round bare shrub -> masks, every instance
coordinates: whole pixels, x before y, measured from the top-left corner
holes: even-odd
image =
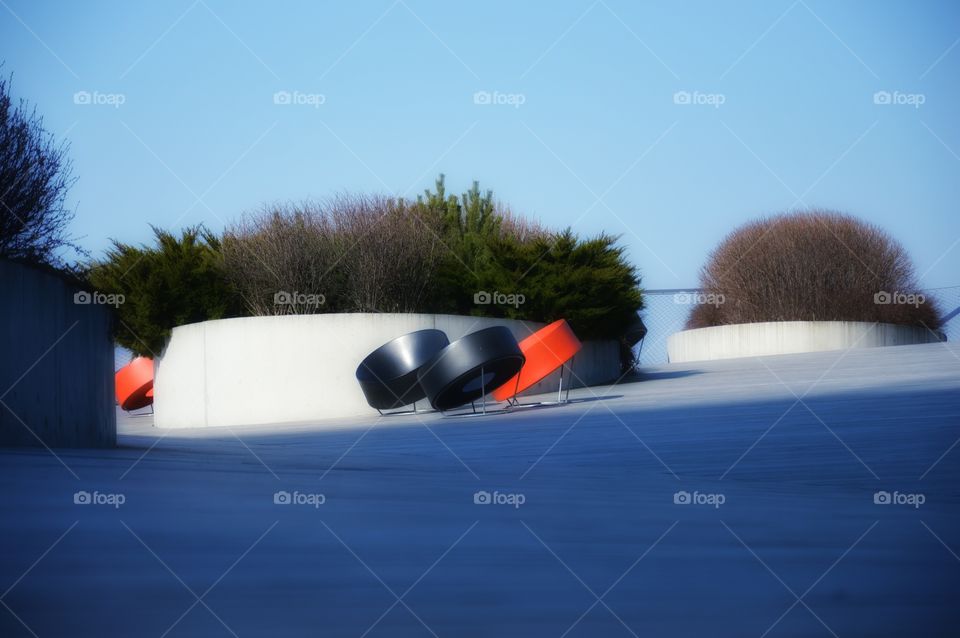
[[[813,210],[765,218],[745,224],[728,235],[710,255],[699,277],[705,303],[696,305],[686,327],[695,328],[727,324],[779,321],[856,321],[919,325],[934,329],[940,326],[939,313],[932,299],[926,298],[918,288],[912,263],[903,246],[879,227],[851,216],[831,211]]]

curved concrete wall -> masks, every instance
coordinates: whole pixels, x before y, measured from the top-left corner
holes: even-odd
[[[796,321],[792,322],[774,322],[726,325],[682,331],[671,335],[667,341],[668,358],[670,362],[683,362],[820,351],[927,343],[945,340],[942,334],[935,335],[923,327],[888,324],[874,324],[861,322],[821,321]]]
[[[335,417],[377,414],[367,405],[355,377],[356,368],[367,354],[389,340],[415,330],[430,328],[442,329],[452,341],[474,331],[496,325],[508,326],[519,341],[544,325],[539,323],[452,315],[353,313],[256,317],[210,321],[176,327],[162,356],[156,361],[155,390],[155,424],[159,427],[185,427],[303,422]],[[620,368],[617,342],[586,342],[575,360],[574,373],[588,386],[616,380]],[[556,391],[556,375],[523,394]]]
[[[112,318],[109,307],[90,303],[92,296],[84,295],[75,303],[76,288],[59,275],[0,259],[0,403],[0,445],[64,447],[110,447],[116,444]]]

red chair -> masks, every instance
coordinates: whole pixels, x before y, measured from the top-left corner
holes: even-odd
[[[121,408],[126,411],[134,410],[146,407],[153,403],[154,364],[152,359],[147,357],[136,357],[133,361],[116,372],[115,379],[115,387],[116,399]]]
[[[499,401],[514,399],[516,395],[539,382],[571,360],[583,346],[565,320],[560,319],[530,335],[519,343],[520,349],[527,359],[517,376],[507,381],[493,392],[494,398]],[[561,371],[561,390],[563,381]]]

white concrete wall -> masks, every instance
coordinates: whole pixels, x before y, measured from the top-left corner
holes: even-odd
[[[367,405],[355,377],[356,368],[367,354],[387,341],[412,331],[429,328],[442,329],[452,341],[477,330],[496,325],[508,326],[519,341],[544,325],[540,323],[446,315],[351,313],[240,318],[204,322],[176,327],[162,356],[156,361],[155,394],[155,423],[159,428],[286,423],[377,413]],[[575,360],[574,373],[589,386],[617,379],[619,368],[617,342],[586,342]],[[557,378],[550,378],[524,394],[556,391]]]
[[[888,324],[875,324],[860,322],[821,321],[797,321],[793,322],[772,322],[726,325],[682,331],[671,335],[667,341],[669,362],[683,362],[820,351],[927,343],[945,340],[941,334],[935,335],[922,327]]]
[[[7,407],[0,406],[0,446],[111,447],[116,445],[112,311],[104,305],[75,303],[74,294],[80,290],[63,277],[43,270],[0,259],[0,398]]]

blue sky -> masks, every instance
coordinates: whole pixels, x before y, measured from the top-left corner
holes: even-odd
[[[135,243],[149,239],[149,223],[172,228],[202,222],[215,229],[265,202],[320,197],[345,189],[415,195],[443,172],[456,193],[477,179],[518,212],[583,234],[620,233],[648,288],[693,286],[708,251],[733,227],[756,216],[805,206],[836,208],[878,223],[906,244],[927,287],[960,284],[960,179],[960,124],[956,118],[960,70],[960,5],[954,2],[632,2],[622,1],[452,3],[412,0],[353,2],[50,2],[4,0],[0,2],[0,56],[14,76],[14,92],[36,104],[51,132],[70,141],[78,181],[70,196],[78,211],[72,230],[97,257],[113,238]]]

